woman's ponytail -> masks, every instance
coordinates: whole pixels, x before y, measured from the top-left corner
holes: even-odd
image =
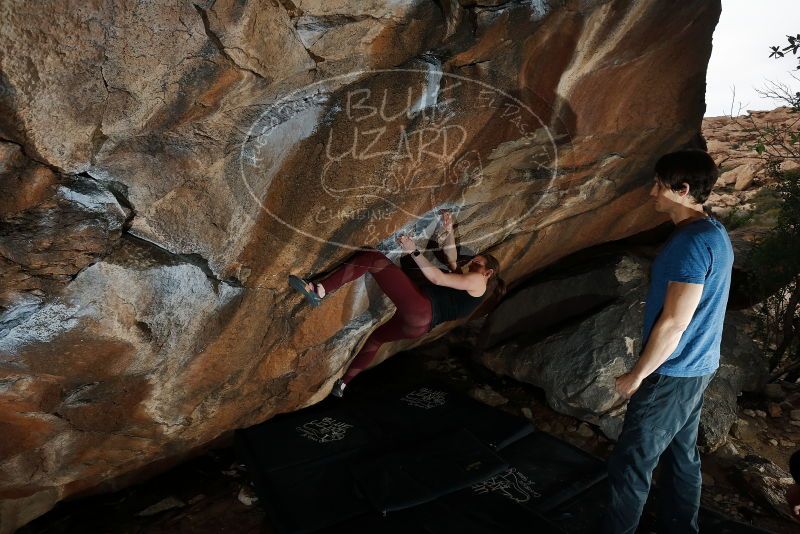
[[[492,299],[499,301],[506,294],[506,284],[500,275],[500,263],[493,255],[486,253],[480,255],[486,258],[486,268],[493,270],[493,273],[489,280],[490,284],[490,289],[487,291]]]

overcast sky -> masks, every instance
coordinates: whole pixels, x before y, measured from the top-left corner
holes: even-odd
[[[708,68],[706,94],[706,117],[730,114],[733,93],[731,88],[735,86],[735,114],[741,102],[741,113],[751,110],[766,110],[775,108],[781,103],[763,98],[754,92],[756,88],[763,88],[765,80],[785,82],[800,90],[800,83],[790,77],[789,72],[793,72],[800,78],[800,70],[795,70],[798,62],[795,56],[779,59],[769,58],[769,46],[786,44],[786,35],[800,34],[800,0],[722,0],[722,14],[713,36],[713,48]]]

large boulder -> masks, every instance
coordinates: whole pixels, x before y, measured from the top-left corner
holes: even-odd
[[[754,500],[760,504],[768,506],[776,513],[794,522],[798,521],[787,504],[786,496],[787,492],[794,483],[792,476],[782,468],[765,458],[755,455],[748,455],[738,461],[735,467],[734,475],[743,489],[752,496]]]
[[[617,297],[603,304],[601,308],[587,307],[578,315],[565,322],[540,328],[538,321],[528,323],[528,331],[494,348],[483,351],[479,357],[481,362],[493,371],[534,385],[544,390],[548,403],[556,410],[598,425],[606,435],[616,437],[620,430],[625,408],[614,390],[614,380],[633,365],[641,349],[641,333],[648,262],[643,257],[621,256],[603,266],[604,274],[597,274],[592,278],[606,280],[605,284],[591,289],[590,294],[604,293],[608,295],[616,293]],[[534,283],[524,290],[548,300],[539,301],[545,309],[558,309],[562,299],[566,302],[574,301],[574,294],[547,291],[546,287],[567,286],[572,278],[568,273],[559,281],[547,280],[540,284]],[[575,286],[580,287],[587,274],[579,272],[576,276]],[[493,311],[486,322],[492,322]],[[502,305],[496,310],[502,313]]]
[[[743,392],[760,392],[769,378],[768,362],[763,352],[753,340],[753,315],[746,311],[728,311],[726,315],[722,336],[720,366],[705,393],[703,410],[700,425],[700,442],[712,450],[723,444],[733,424],[737,421],[738,407],[737,398]]]
[[[649,261],[640,257],[623,256],[599,269],[605,273],[565,275],[558,281],[548,280],[532,284],[518,292],[533,295],[541,309],[559,309],[562,300],[573,315],[576,295],[571,291],[553,292],[549,288],[582,288],[591,296],[599,294],[618,296],[600,308],[585,307],[582,315],[554,325],[535,320],[528,322],[526,332],[497,347],[484,350],[479,357],[480,361],[493,371],[542,388],[550,405],[556,410],[598,425],[607,436],[614,439],[620,434],[626,403],[615,393],[615,378],[631,368],[640,353],[649,267]],[[762,353],[753,340],[749,326],[752,322],[744,311],[729,311],[726,317],[723,333],[720,367],[706,392],[700,426],[700,444],[712,449],[723,443],[736,417],[738,396],[743,391],[760,391],[768,377],[767,365]],[[515,301],[512,295],[490,315],[486,322],[492,324],[495,312],[504,320],[506,303]],[[587,287],[583,282],[588,279],[607,281],[603,284]]]
[[[310,309],[286,286],[287,273],[306,275],[331,270],[361,246],[386,247],[396,232],[417,227],[442,206],[457,211],[459,239],[477,251],[490,250],[501,262],[509,283],[584,247],[634,234],[663,222],[647,203],[655,158],[696,140],[704,108],[704,79],[720,3],[601,0],[578,2],[394,2],[330,0],[219,2],[48,2],[11,1],[0,5],[0,149],[2,230],[0,234],[0,336],[0,530],[7,532],[41,514],[66,497],[118,486],[164,467],[233,429],[321,400],[367,333],[393,312],[369,276],[331,295],[323,307]],[[388,344],[384,356],[426,339]]]
[[[565,322],[585,315],[591,310],[595,310],[611,303],[630,290],[630,282],[642,282],[641,266],[636,259],[609,255],[590,259],[583,267],[572,271],[570,276],[550,275],[534,284],[529,284],[509,294],[488,316],[479,339],[482,348],[492,347],[523,333],[538,335],[548,332]]]

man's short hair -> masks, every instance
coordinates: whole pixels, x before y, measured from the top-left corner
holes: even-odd
[[[656,178],[665,186],[675,191],[680,191],[684,182],[688,184],[690,194],[697,203],[703,204],[707,199],[713,187],[719,176],[719,169],[710,155],[705,151],[698,149],[686,149],[666,154],[660,157],[655,166]]]

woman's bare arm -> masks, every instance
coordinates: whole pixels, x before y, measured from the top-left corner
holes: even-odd
[[[439,285],[438,283],[441,279],[441,275],[447,274],[442,271],[427,259],[422,253],[416,256],[411,256],[414,260],[428,281],[435,285]]]
[[[443,229],[446,235],[443,247],[443,251],[447,259],[448,266],[453,273],[458,269],[457,260],[457,250],[455,242],[455,234],[453,226],[453,215],[448,211],[442,211],[442,223]]]
[[[479,291],[484,289],[486,283],[482,274],[474,272],[462,273],[446,273],[440,271],[440,275],[437,275],[437,282],[433,282],[437,285],[454,288],[454,289]]]
[[[444,245],[443,250],[446,256],[447,260],[448,267],[450,268],[451,272],[455,272],[458,268],[457,261],[457,251],[455,241],[454,231],[450,231],[446,236]]]
[[[433,264],[423,254],[419,254],[412,257],[426,278],[435,285],[450,287],[455,289],[479,291],[485,288],[485,280],[482,274],[473,272],[463,274],[449,273],[444,272]],[[401,235],[397,239],[404,251],[411,254],[415,247],[413,240],[409,236]]]
[[[472,290],[477,291],[483,289],[485,282],[483,275],[479,273],[471,272],[463,274],[459,273],[448,273],[444,272],[433,264],[424,256],[421,254],[417,256],[412,256],[428,280],[435,285],[450,287],[455,289],[464,290]]]

